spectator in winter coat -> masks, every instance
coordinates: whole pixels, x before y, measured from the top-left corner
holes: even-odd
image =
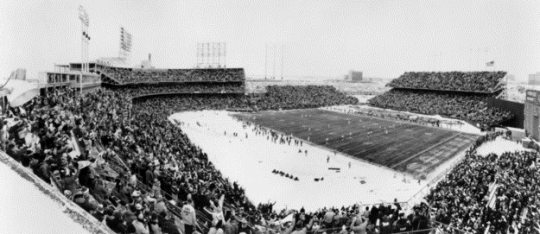
[[[323,222],[325,226],[325,228],[332,228],[333,219],[336,214],[332,209],[330,209],[325,213],[324,217]]]
[[[352,230],[354,234],[364,234],[368,233],[366,231],[368,223],[368,219],[361,216],[358,216],[354,217],[351,223],[350,229]]]
[[[161,231],[164,233],[171,234],[180,234],[179,228],[178,228],[173,219],[173,216],[169,213],[171,212],[162,212],[159,218],[159,226],[161,227]]]
[[[158,215],[156,213],[152,213],[151,218],[151,220],[149,222],[149,227],[151,231],[152,234],[163,234],[162,230],[159,225],[158,219]]]
[[[106,212],[106,219],[105,221],[107,226],[116,233],[122,234],[126,234],[127,232],[127,225],[126,227],[125,222],[122,218],[122,215],[120,211],[113,211],[112,209],[108,209]]]
[[[135,234],[150,234],[149,227],[149,226],[146,222],[146,220],[143,212],[141,212],[137,215],[137,219],[133,220],[132,224],[135,230]]]
[[[382,217],[382,221],[380,223],[380,228],[379,226],[380,234],[388,234],[392,233],[393,228],[389,218],[385,215]]]
[[[182,220],[184,224],[185,234],[192,234],[197,224],[196,213],[194,207],[189,202],[185,202],[182,208],[181,217],[182,215]]]

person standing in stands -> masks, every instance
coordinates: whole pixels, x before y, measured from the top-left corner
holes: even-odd
[[[184,205],[183,205],[181,214],[182,220],[184,224],[185,234],[191,234],[194,232],[196,225],[197,227],[196,213],[194,208],[190,202],[189,202],[191,199],[191,195],[188,195],[188,201],[184,202]]]
[[[384,215],[381,220],[379,230],[380,230],[380,234],[388,234],[392,233],[392,225],[388,216]]]
[[[369,220],[359,215],[354,217],[351,223],[351,225],[350,227],[354,234],[365,234],[368,232],[366,232],[368,221]]]
[[[332,209],[328,209],[324,215],[323,223],[325,224],[324,228],[332,228],[333,220],[333,219],[336,214]]]
[[[145,184],[149,185],[153,183],[154,181],[154,176],[153,172],[152,163],[150,163],[150,165],[146,171],[145,174]]]

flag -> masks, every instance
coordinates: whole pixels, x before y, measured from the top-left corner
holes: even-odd
[[[487,62],[486,65],[487,66],[489,67],[494,66],[494,61],[489,61],[491,62]]]

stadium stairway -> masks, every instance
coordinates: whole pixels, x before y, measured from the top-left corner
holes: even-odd
[[[96,66],[95,71],[99,76],[100,74],[101,79],[103,83],[118,84],[122,84],[122,82],[118,81],[115,77],[100,69],[99,66]]]

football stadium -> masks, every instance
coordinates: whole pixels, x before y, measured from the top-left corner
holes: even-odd
[[[540,121],[540,91],[535,90],[532,74],[528,85],[516,79],[538,70],[540,46],[533,34],[540,33],[536,2],[441,2],[441,6],[417,0],[368,2],[358,1],[315,2],[279,1],[257,5],[246,1],[160,2],[130,1],[0,3],[0,29],[8,35],[0,48],[1,89],[0,212],[0,233],[185,234],[341,234],[540,233]]]

